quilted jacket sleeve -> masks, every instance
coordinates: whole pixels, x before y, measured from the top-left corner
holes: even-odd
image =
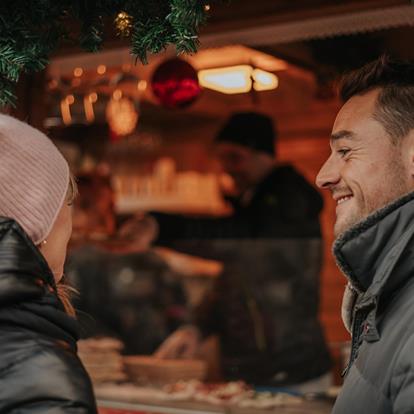
[[[391,383],[391,399],[393,402],[393,414],[408,414],[414,413],[414,335],[411,335],[406,342],[404,346],[401,350],[395,366],[394,373]]]

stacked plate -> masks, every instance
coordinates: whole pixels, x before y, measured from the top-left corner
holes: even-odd
[[[124,357],[124,363],[126,371],[131,381],[141,384],[152,385],[162,385],[174,383],[178,381],[185,381],[194,379],[201,380],[205,378],[207,371],[207,366],[205,362],[200,360],[166,360],[148,356],[141,356],[130,356]]]
[[[124,369],[123,359],[121,353],[123,346],[121,342],[112,338],[94,338],[90,339],[82,340],[78,342],[78,354],[90,376],[94,384],[97,384],[109,382],[119,382],[127,379]]]

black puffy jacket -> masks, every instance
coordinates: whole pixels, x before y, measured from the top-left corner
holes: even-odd
[[[65,313],[62,304],[56,294],[56,288],[52,274],[46,262],[41,254],[17,223],[11,219],[0,218],[0,413],[14,413],[24,414],[29,413],[56,414],[67,413],[80,414],[97,412],[91,384],[87,374],[76,354],[76,321]]]

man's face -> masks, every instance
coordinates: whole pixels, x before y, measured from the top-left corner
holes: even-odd
[[[331,155],[322,167],[316,179],[318,187],[330,190],[337,204],[334,232],[337,236],[375,211],[412,190],[413,186],[412,178],[409,173],[409,152],[406,147],[405,138],[401,138],[401,144],[395,145],[381,123],[374,118],[375,105],[379,90],[374,90],[360,96],[355,96],[346,102],[338,114],[333,127],[331,142]]]
[[[224,172],[228,174],[233,178],[236,189],[241,193],[255,184],[256,159],[255,155],[256,155],[255,151],[243,146],[231,143],[224,142],[217,144],[216,153]]]

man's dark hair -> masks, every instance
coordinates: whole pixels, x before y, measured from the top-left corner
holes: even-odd
[[[394,143],[397,143],[399,138],[406,136],[410,130],[414,128],[414,62],[398,61],[384,54],[383,56],[359,69],[352,72],[344,76],[341,82],[339,91],[341,97],[344,102],[356,95],[362,95],[370,91],[378,88],[381,90],[377,99],[374,116],[377,121],[381,122],[387,132],[392,138]]]

